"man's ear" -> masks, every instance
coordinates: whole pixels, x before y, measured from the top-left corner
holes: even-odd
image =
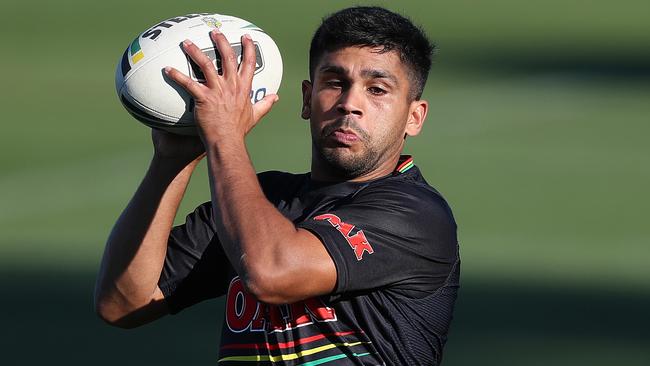
[[[310,118],[311,114],[311,103],[312,83],[307,80],[302,80],[302,92],[303,102],[302,106],[301,117],[306,120]]]
[[[428,108],[428,102],[424,100],[414,100],[411,104],[409,108],[409,115],[407,121],[405,130],[405,134],[409,136],[415,136],[419,134],[422,128],[427,114]]]

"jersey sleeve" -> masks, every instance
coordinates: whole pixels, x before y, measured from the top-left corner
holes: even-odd
[[[198,207],[186,217],[185,223],[172,229],[169,237],[166,256],[158,285],[163,293],[167,304],[172,315],[187,307],[207,299],[213,298],[226,294],[229,283],[229,276],[234,270],[227,259],[217,235],[210,202],[206,202]],[[272,171],[258,174],[258,180],[268,199],[276,205],[285,198],[284,194],[291,188],[297,186],[302,178],[288,173]]]
[[[416,186],[388,184],[377,187],[368,187],[346,202],[333,207],[328,211],[316,213],[298,226],[311,231],[321,240],[332,258],[337,270],[337,284],[332,298],[342,297],[348,294],[389,287],[394,291],[412,297],[423,297],[441,287],[448,278],[458,258],[458,248],[456,236],[456,226],[450,209],[442,197],[430,190]]]
[[[158,284],[165,297],[166,302],[172,314],[177,313],[183,309],[199,302],[225,294],[227,287],[227,277],[230,266],[228,261],[216,234],[216,230],[212,221],[211,204],[207,202],[188,215],[184,224],[175,227],[171,230],[164,264]]]

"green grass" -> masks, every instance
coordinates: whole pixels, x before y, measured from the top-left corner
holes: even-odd
[[[425,95],[432,107],[423,133],[407,143],[428,180],[446,195],[456,213],[462,248],[464,286],[445,359],[445,365],[610,365],[646,365],[649,360],[646,310],[650,302],[647,210],[650,184],[650,124],[650,27],[648,2],[518,2],[511,0],[481,4],[474,2],[375,2],[403,11],[424,27],[441,47]],[[275,2],[88,2],[67,0],[58,2],[13,2],[0,4],[3,83],[0,94],[4,130],[0,135],[0,263],[3,293],[3,344],[8,345],[2,364],[38,364],[68,360],[67,364],[137,364],[204,364],[214,362],[220,317],[218,300],[131,333],[107,328],[94,318],[90,301],[94,276],[108,231],[140,181],[151,155],[148,129],[127,116],[114,93],[113,72],[121,52],[137,33],[162,18],[194,11],[216,11],[249,19],[270,32],[281,48],[285,65],[280,103],[247,140],[256,169],[309,170],[308,125],[299,118],[300,82],[305,77],[309,36],[323,15],[348,4],[339,0],[320,4],[292,2],[284,7]],[[209,198],[204,166],[193,179],[182,213]],[[109,344],[114,354],[96,361]],[[172,344],[175,334],[195,334]],[[34,352],[34,344],[42,345],[44,352]]]

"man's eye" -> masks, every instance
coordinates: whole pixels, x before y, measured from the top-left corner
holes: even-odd
[[[340,80],[329,80],[324,83],[329,87],[334,88],[341,88],[343,84]]]
[[[387,92],[383,89],[378,87],[372,87],[368,88],[368,90],[371,94],[378,95],[382,95],[386,93]]]

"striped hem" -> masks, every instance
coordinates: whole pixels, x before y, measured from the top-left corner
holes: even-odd
[[[336,355],[319,359],[319,360],[310,361],[302,364],[297,365],[299,366],[314,366],[319,365],[345,358],[349,356],[345,354],[339,354],[341,355]],[[358,354],[354,352],[351,356],[359,358],[361,357],[370,355],[370,353],[362,353]]]
[[[276,350],[281,349],[292,348],[298,345],[302,345],[317,341],[331,336],[341,337],[356,334],[362,334],[362,331],[349,331],[345,332],[338,332],[326,334],[320,334],[313,336],[302,338],[295,341],[274,344],[266,343],[233,344],[223,345],[220,350],[235,349],[249,349]]]
[[[371,342],[353,342],[351,343],[345,342],[343,343],[337,343],[329,344],[311,349],[289,354],[284,354],[276,356],[266,355],[235,356],[230,356],[219,359],[218,362],[238,361],[241,362],[252,362],[267,361],[274,362],[295,360],[303,357],[312,355],[338,347],[352,347],[364,344],[368,344]],[[321,361],[336,356],[329,356],[331,357],[322,358],[318,360],[310,361],[313,362]],[[305,365],[318,365],[314,364],[306,363]],[[367,353],[363,353],[362,355],[367,355]],[[341,355],[345,357],[345,354]],[[328,361],[324,361],[323,363]]]

